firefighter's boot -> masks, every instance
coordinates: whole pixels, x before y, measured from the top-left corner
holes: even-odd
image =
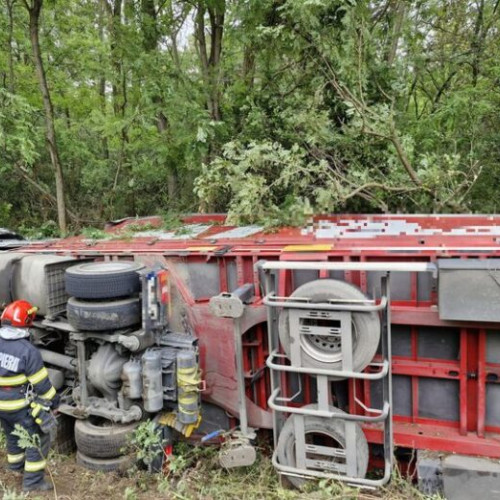
[[[42,480],[41,482],[37,483],[31,485],[23,486],[23,490],[24,492],[37,491],[48,491],[53,490],[53,486],[52,483]]]

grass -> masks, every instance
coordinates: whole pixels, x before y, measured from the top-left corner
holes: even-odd
[[[91,498],[95,500],[146,500],[160,498],[183,500],[227,500],[300,500],[381,500],[439,500],[439,497],[428,497],[421,493],[395,469],[391,482],[387,487],[374,490],[362,490],[337,482],[324,480],[308,483],[302,492],[284,487],[272,466],[268,448],[259,448],[257,461],[252,467],[224,470],[218,464],[218,449],[208,446],[194,447],[179,443],[165,473],[152,475],[142,470],[134,468],[121,474],[116,473],[108,474],[89,471],[75,464],[75,457],[60,455],[51,452],[49,460],[57,490],[59,500],[81,500]],[[5,500],[42,499],[54,498],[54,492],[33,496],[19,493],[21,478],[0,467],[0,496]],[[6,463],[5,450],[0,450],[0,462]]]
[[[395,469],[390,483],[387,487],[374,490],[361,490],[339,482],[326,480],[308,483],[302,492],[284,487],[275,471],[265,450],[259,450],[257,462],[249,468],[226,470],[219,468],[216,449],[212,448],[177,449],[177,455],[172,461],[169,473],[157,477],[157,489],[159,496],[181,500],[206,499],[285,500],[325,500],[329,499],[350,500],[372,500],[384,498],[390,500],[438,500],[440,497],[428,497],[420,492]]]

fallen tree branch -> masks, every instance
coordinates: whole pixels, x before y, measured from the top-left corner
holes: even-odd
[[[14,165],[19,172],[26,181],[33,187],[40,192],[45,196],[57,207],[57,199],[47,190],[34,180],[31,177],[24,167],[18,163],[14,163]],[[74,223],[79,226],[80,220],[76,214],[66,207],[66,212]]]

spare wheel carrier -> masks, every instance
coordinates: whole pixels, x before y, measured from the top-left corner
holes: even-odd
[[[376,312],[352,312],[353,371],[362,371],[372,360],[376,352],[380,338],[380,318]],[[342,355],[340,338],[333,338],[329,336],[300,335],[301,347],[301,356],[302,366],[315,368],[335,370],[342,370]],[[312,303],[325,303],[332,299],[339,299],[361,301],[366,301],[367,297],[356,287],[346,282],[330,279],[321,279],[309,282],[299,287],[292,293],[291,297],[309,298]],[[279,317],[279,338],[286,355],[290,357],[290,345],[291,341],[289,319],[289,310],[284,308]]]

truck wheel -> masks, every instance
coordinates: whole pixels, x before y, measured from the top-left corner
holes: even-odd
[[[304,421],[305,438],[306,444],[326,446],[345,450],[345,422],[340,419],[328,419],[319,417],[305,416]],[[298,415],[292,415],[286,421],[279,436],[277,446],[277,452],[279,463],[286,466],[296,467],[295,445],[296,439],[294,421]],[[360,426],[357,423],[355,433],[356,437],[357,471],[356,477],[363,478],[366,474],[368,466],[369,450],[366,438]],[[325,461],[345,463],[345,459],[341,458],[320,456],[308,452],[308,458]],[[287,476],[292,485],[299,489],[307,480],[299,477]],[[340,409],[333,407],[328,408],[340,415],[345,414]],[[310,409],[318,409],[317,403],[303,407]]]
[[[124,472],[132,466],[134,462],[133,458],[129,456],[124,456],[106,459],[92,458],[78,451],[76,452],[76,463],[88,469],[94,471],[110,472],[117,471]]]
[[[74,433],[74,425],[73,418],[67,415],[60,413],[56,414],[57,423],[56,434],[51,448],[59,454],[68,455],[74,451],[76,447]]]
[[[76,443],[78,451],[89,457],[96,458],[112,458],[122,456],[129,442],[129,437],[139,424],[139,422],[135,422],[130,424],[115,424],[106,420],[102,419],[97,421],[85,420],[76,420],[74,430]]]
[[[140,291],[140,280],[138,272],[144,267],[142,264],[131,261],[112,261],[110,262],[96,262],[84,263],[68,268],[65,273],[66,285],[66,291],[71,296],[83,299],[110,299],[129,296]]]
[[[68,300],[67,307],[67,317],[68,321],[73,328],[82,331],[96,331],[115,330],[124,328],[138,324],[141,320],[141,304],[139,298],[132,298],[106,302],[86,302],[72,297]]]
[[[377,312],[358,312],[352,314],[353,371],[362,371],[372,360],[378,347],[380,336],[380,320]],[[300,335],[302,365],[306,367],[337,370],[342,369],[342,355],[340,338],[316,335]],[[367,300],[366,296],[358,289],[352,285],[341,281],[329,279],[320,279],[302,285],[292,293],[291,297],[305,297],[310,299],[312,303],[324,303],[331,299],[356,300]],[[289,320],[289,310],[285,308],[281,313],[279,319],[279,335],[282,346],[286,355],[290,357],[290,346],[291,342]]]

